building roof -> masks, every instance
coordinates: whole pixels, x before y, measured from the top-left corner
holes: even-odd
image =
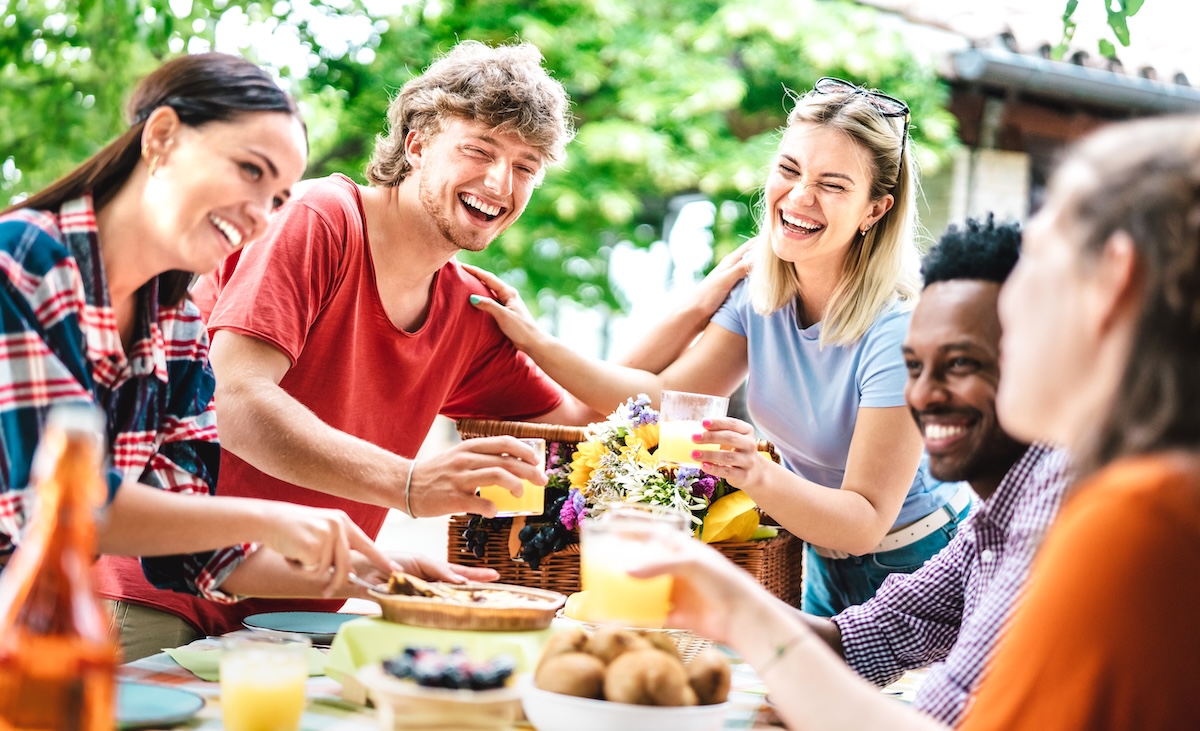
[[[944,64],[955,52],[973,48],[999,52],[1005,51],[1034,59],[1044,59],[1063,37],[1062,15],[1066,0],[990,0],[983,2],[956,0],[858,0],[861,4],[887,11],[911,32],[919,28],[920,44],[914,46],[931,51],[948,78],[956,78],[956,68]],[[1107,71],[1131,77],[1155,80],[1165,85],[1200,86],[1200,56],[1194,52],[1196,28],[1200,27],[1200,4],[1189,0],[1156,0],[1146,3],[1129,22],[1131,46],[1120,46],[1107,26],[1102,3],[1080,3],[1075,15],[1077,28],[1063,60],[1084,68]],[[1114,42],[1119,62],[1115,63],[1099,54],[1098,39],[1106,38]]]

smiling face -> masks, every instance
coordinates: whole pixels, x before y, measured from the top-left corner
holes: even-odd
[[[260,236],[266,229],[269,215],[287,200],[306,165],[306,142],[303,128],[297,117],[281,112],[250,112],[227,122],[214,121],[195,127],[183,125],[168,107],[154,113],[175,118],[148,120],[144,140],[147,150],[144,162],[152,166],[145,193],[145,209],[153,213],[152,227],[160,244],[146,255],[158,259],[157,265],[162,271],[179,270],[201,274],[214,270],[225,257]]]
[[[537,149],[522,142],[515,134],[499,132],[482,124],[451,117],[444,122],[440,131],[431,136],[410,132],[408,143],[408,155],[417,178],[420,204],[441,236],[457,250],[481,251],[521,216],[541,176],[543,167],[542,156]]]
[[[925,289],[915,309],[903,348],[908,374],[905,397],[923,436],[933,476],[942,481],[969,481],[980,494],[990,494],[1026,448],[1004,432],[997,419],[995,402],[999,380],[999,351],[1001,332],[997,309],[1000,285],[989,281],[964,279],[936,282]]]
[[[889,194],[873,202],[870,197],[873,170],[867,150],[836,128],[803,122],[791,126],[786,132],[766,184],[765,195],[770,218],[769,225],[773,250],[782,259],[797,265],[818,264],[840,266],[860,230],[873,224],[889,210],[894,199]]]

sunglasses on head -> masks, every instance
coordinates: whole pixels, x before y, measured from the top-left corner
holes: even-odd
[[[901,137],[901,164],[903,160],[904,150],[909,128],[910,112],[909,106],[902,100],[880,92],[862,87],[849,81],[833,77],[822,77],[815,83],[813,88],[816,93],[825,94],[847,94],[860,95],[884,117],[895,118],[904,117],[904,125]]]

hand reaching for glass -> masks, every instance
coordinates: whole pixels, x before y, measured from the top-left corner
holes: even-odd
[[[732,486],[749,491],[771,479],[770,471],[781,468],[771,460],[763,459],[758,452],[758,442],[752,426],[746,422],[732,417],[707,418],[701,421],[702,430],[692,439],[699,447],[692,453],[704,472],[725,479]],[[719,445],[719,452],[708,445]]]
[[[466,439],[432,459],[419,459],[413,463],[408,503],[414,518],[457,513],[472,513],[494,518],[496,512],[495,503],[475,495],[479,486],[498,486],[512,492],[523,492],[525,480],[541,487],[546,484],[547,478],[542,467],[542,460],[532,447],[511,436]]]

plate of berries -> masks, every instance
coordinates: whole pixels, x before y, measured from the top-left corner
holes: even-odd
[[[461,647],[445,652],[426,647],[410,647],[379,665],[364,667],[358,675],[377,711],[380,729],[392,731],[401,720],[405,728],[447,728],[484,731],[510,728],[521,716],[521,693],[513,683],[515,660],[506,654],[484,659],[471,658]]]

